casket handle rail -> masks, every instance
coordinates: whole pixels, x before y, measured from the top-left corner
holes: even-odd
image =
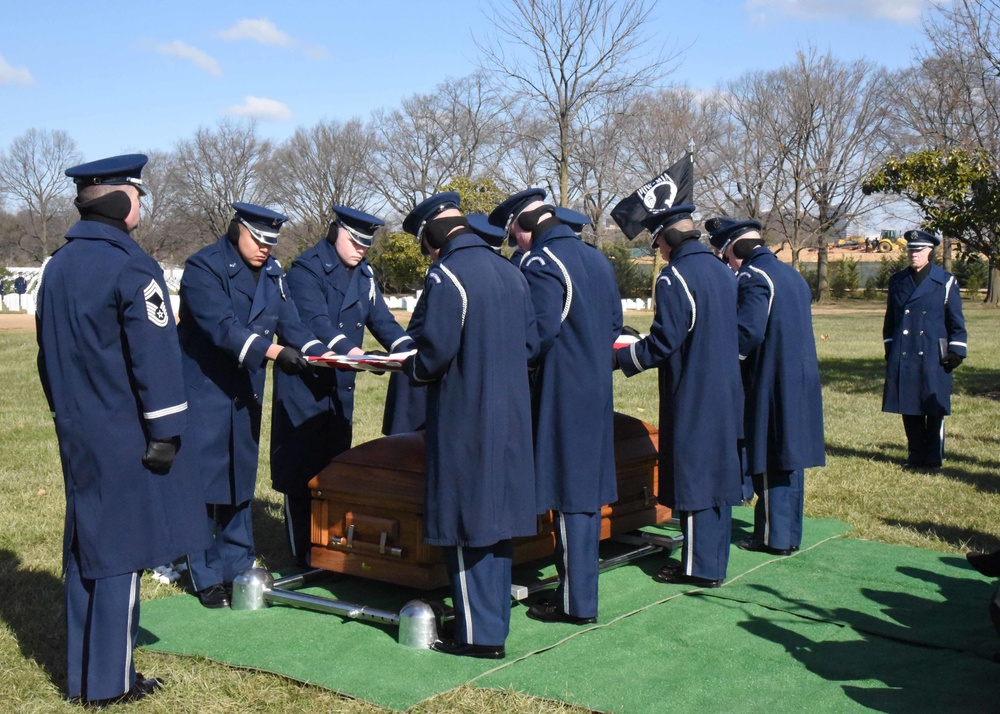
[[[388,532],[383,529],[380,533],[378,545],[362,541],[355,541],[355,526],[352,522],[347,528],[347,535],[339,537],[333,536],[328,545],[328,549],[349,549],[358,552],[392,556],[401,559],[404,551],[401,547],[387,545],[389,536]]]

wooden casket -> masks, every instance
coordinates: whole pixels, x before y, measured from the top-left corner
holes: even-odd
[[[423,589],[437,588],[448,584],[444,562],[439,549],[422,542],[425,495],[423,431],[380,438],[348,450],[331,461],[309,484],[312,494],[312,539],[311,562],[312,567]],[[615,412],[614,422],[616,462],[619,500],[602,508],[601,539],[670,519],[670,510],[657,503],[657,465],[658,431],[639,419]],[[551,556],[554,550],[553,519],[550,512],[539,517],[538,535],[514,540],[514,564]]]

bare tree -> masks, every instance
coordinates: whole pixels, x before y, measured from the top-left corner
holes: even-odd
[[[650,20],[650,6],[644,0],[511,0],[504,3],[492,2],[489,18],[494,30],[493,38],[478,44],[483,54],[483,67],[499,78],[511,96],[520,97],[552,126],[542,146],[558,178],[558,201],[566,206],[571,198],[570,163],[581,137],[582,110],[591,103],[650,87],[666,74],[674,57],[648,51],[646,30]],[[592,112],[587,118],[591,122],[597,118]]]
[[[466,177],[471,179],[496,178],[496,168],[504,152],[502,122],[505,106],[498,96],[489,89],[482,74],[461,79],[445,81],[429,94],[411,96],[403,101],[400,108],[391,111],[377,110],[371,119],[376,145],[370,180],[397,212],[404,213],[454,177]]]
[[[269,165],[270,183],[273,187],[275,198],[292,220],[290,235],[300,249],[325,232],[333,218],[332,206],[345,205],[368,211],[375,211],[376,193],[367,178],[375,147],[370,130],[357,118],[346,122],[325,121],[308,128],[298,128],[292,137],[276,149]]]
[[[25,233],[21,247],[31,261],[39,264],[53,251],[50,239],[54,220],[62,214],[64,219],[70,205],[72,184],[64,175],[65,169],[82,162],[75,143],[66,132],[32,129],[13,140],[8,150],[0,154],[0,192],[12,199],[24,212]]]
[[[233,214],[230,203],[236,200],[265,205],[274,201],[272,188],[267,184],[265,168],[272,152],[271,142],[258,136],[255,121],[240,122],[225,120],[214,130],[203,128],[198,129],[193,139],[180,141],[176,146],[176,160],[172,167],[171,180],[177,183],[177,199],[180,207],[195,229],[215,236],[225,232]]]

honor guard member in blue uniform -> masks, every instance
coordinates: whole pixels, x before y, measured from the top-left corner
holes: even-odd
[[[652,215],[643,222],[667,264],[656,280],[654,321],[646,338],[616,351],[616,365],[629,377],[652,367],[659,367],[659,498],[680,519],[684,536],[680,566],[668,563],[654,578],[660,582],[716,587],[724,581],[729,557],[732,506],[742,502],[741,466],[736,443],[742,432],[743,395],[738,355],[737,288],[735,277],[700,240],[692,219],[693,205],[679,205]]]
[[[286,284],[285,275],[270,252],[287,217],[264,207],[239,202],[231,204],[236,213],[225,236],[188,258],[180,286],[181,301],[179,331],[192,424],[196,437],[193,444],[203,481],[207,523],[214,533],[214,541],[206,551],[189,553],[189,574],[200,601],[206,607],[228,607],[228,588],[237,574],[253,566],[255,555],[251,516],[251,503],[256,483],[262,404],[268,359],[288,375],[304,372],[309,366],[303,355],[326,355],[328,348],[302,325]],[[287,347],[272,342],[277,335]]]
[[[208,535],[201,518],[201,490],[197,474],[183,457],[189,449],[188,415],[176,329],[161,268],[128,234],[138,226],[145,154],[112,157],[70,168],[65,173],[77,183],[76,205],[82,219],[68,230],[66,243],[47,264],[36,314],[39,376],[54,419],[65,481],[66,511],[63,554],[67,641],[67,689],[71,700],[98,706],[144,698],[161,685],[159,680],[136,674],[132,655],[139,624],[140,573],[207,545]]]
[[[613,343],[622,330],[621,301],[612,265],[603,253],[580,240],[575,232],[557,218],[555,207],[542,201],[542,189],[529,189],[510,196],[489,215],[492,224],[503,227],[527,253],[519,266],[530,288],[539,334],[539,355],[531,382],[536,476],[536,506],[540,514],[552,509],[556,526],[555,562],[560,581],[553,599],[536,602],[528,609],[528,617],[545,622],[593,623],[597,621],[599,554],[602,506],[617,501],[613,424],[613,377],[608,365],[613,356]]]
[[[389,311],[365,256],[384,220],[349,207],[333,206],[334,218],[326,237],[295,259],[287,273],[286,286],[302,321],[332,352],[339,354],[363,354],[361,347],[366,326],[385,349],[392,352],[411,350],[413,342]],[[285,495],[285,516],[292,555],[300,566],[305,566],[311,546],[311,499],[307,483],[335,457],[352,446],[354,393],[356,372],[322,368],[294,375],[275,372],[274,381],[271,444],[271,474],[273,487]]]
[[[555,215],[558,220],[568,226],[577,236],[582,238],[582,232],[585,227],[591,224],[591,220],[587,215],[569,208],[561,207],[556,207],[555,211]]]
[[[413,382],[427,385],[425,543],[443,547],[456,612],[454,640],[437,641],[431,648],[448,654],[485,658],[503,658],[509,629],[512,538],[537,533],[528,365],[537,355],[537,334],[528,286],[518,270],[473,233],[458,208],[459,194],[451,192],[432,195],[413,209],[403,222],[403,229],[417,237],[423,251],[433,258],[417,310],[423,309],[423,322],[412,332],[418,351],[403,364]]]
[[[952,385],[951,372],[962,363],[967,354],[967,337],[958,283],[953,276],[931,262],[932,251],[941,241],[936,235],[920,230],[909,230],[904,235],[907,242],[910,267],[892,276],[889,282],[887,305],[883,327],[886,367],[882,412],[902,414],[908,446],[905,468],[936,470],[942,465],[944,442],[944,417],[949,414]]]
[[[811,316],[812,295],[808,285],[795,268],[781,262],[765,245],[760,233],[762,224],[754,220],[738,221],[720,216],[705,223],[713,246],[737,276],[739,347],[745,397],[744,424],[748,468],[757,497],[753,535],[737,544],[741,549],[787,555],[801,546],[804,498],[804,468],[825,465],[821,387]]]

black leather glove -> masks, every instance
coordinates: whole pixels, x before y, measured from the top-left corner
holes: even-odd
[[[142,458],[142,465],[154,473],[162,475],[168,472],[175,458],[180,440],[177,436],[164,440],[149,440],[145,454]]]
[[[365,353],[369,355],[387,357],[390,355],[383,350],[375,350]],[[372,369],[371,372],[377,375],[384,375],[386,370],[376,370]]]
[[[944,368],[946,373],[949,373],[959,366],[964,361],[964,357],[953,352],[949,352],[941,360],[941,364]]]
[[[285,346],[280,351],[274,361],[276,366],[286,374],[293,375],[301,374],[309,369],[309,363],[301,353],[291,347]]]
[[[641,333],[635,329],[629,326],[624,326],[621,330],[621,336],[630,336],[639,339],[642,337]]]

